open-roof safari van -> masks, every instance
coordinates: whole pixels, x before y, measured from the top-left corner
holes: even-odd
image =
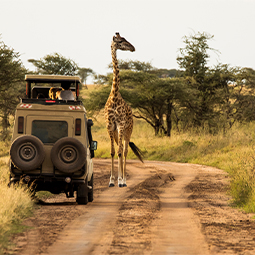
[[[73,197],[76,190],[76,201],[80,204],[85,204],[93,200],[93,164],[92,160],[97,143],[92,140],[91,127],[93,123],[91,119],[87,119],[85,108],[79,98],[79,87],[81,83],[80,78],[76,76],[42,75],[25,75],[26,87],[26,98],[22,98],[16,109],[12,144],[10,150],[10,183],[18,182],[21,180],[29,184],[33,184],[35,191],[45,190],[57,194],[64,192],[67,197]],[[74,100],[63,100],[53,99],[49,97],[53,87],[61,90],[62,83],[70,83],[70,89],[74,95]]]

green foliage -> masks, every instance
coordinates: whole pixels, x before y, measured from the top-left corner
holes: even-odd
[[[108,84],[109,80],[109,73],[108,75],[94,74],[93,76],[94,80],[94,84],[101,85],[103,85]]]
[[[154,70],[150,71],[150,73],[155,74],[160,78],[170,78],[179,77],[183,74],[182,73],[180,70],[172,69],[159,69],[154,68]]]
[[[104,108],[106,102],[109,96],[111,88],[110,86],[105,86],[101,85],[98,89],[96,89],[89,93],[89,98],[85,99],[83,99],[83,102],[87,110],[91,116],[98,112],[103,108]]]
[[[29,59],[28,62],[32,63],[37,69],[37,73],[40,74],[46,74],[65,75],[69,75],[74,76],[78,74],[78,65],[72,60],[64,57],[60,54],[59,53],[55,53],[53,54],[49,54],[44,57],[41,59],[37,60],[33,59]]]
[[[205,75],[204,75],[208,69],[207,65],[207,61],[209,58],[208,50],[210,49],[208,45],[208,40],[212,39],[214,37],[210,35],[205,33],[199,33],[189,37],[185,36],[184,39],[185,47],[180,49],[180,56],[177,57],[177,62],[179,65],[184,71],[183,75],[185,76],[192,77],[196,77],[196,81],[197,81],[201,84],[203,80]]]
[[[120,70],[120,77],[121,83],[120,92],[125,101],[129,103],[134,110],[133,115],[137,118],[143,119],[154,128],[155,134],[156,136],[161,132],[170,136],[170,132],[172,127],[172,118],[171,116],[174,102],[172,101],[186,94],[183,85],[184,83],[181,82],[182,78],[160,78],[154,73],[139,71],[140,72],[129,70]],[[104,107],[110,92],[110,87],[112,80],[112,74],[107,75],[107,86],[103,86],[89,94],[89,98],[85,102],[86,109],[94,113]],[[164,123],[164,115],[167,115],[166,126]]]
[[[19,97],[25,92],[25,88],[24,83],[22,83],[26,71],[20,59],[19,60],[20,55],[1,41],[0,42],[0,116],[2,119],[2,124],[3,130],[1,135],[3,140],[7,139],[9,135],[8,128],[10,126],[9,119],[10,115],[14,113],[16,106],[19,101]]]
[[[92,69],[90,68],[78,68],[78,75],[80,76],[82,83],[84,83],[86,86],[86,81],[88,76],[94,73]]]
[[[184,70],[183,74],[187,87],[191,89],[194,96],[188,99],[184,102],[184,106],[188,109],[188,114],[192,116],[192,124],[196,126],[202,126],[206,120],[208,121],[210,126],[213,125],[212,120],[214,116],[214,108],[216,97],[216,91],[220,84],[215,82],[214,81],[213,72],[208,68],[207,64],[209,57],[208,50],[210,49],[208,45],[208,41],[214,37],[205,33],[199,33],[189,37],[184,37],[185,47],[180,49],[180,56],[177,57],[177,61],[180,67],[180,68]]]
[[[138,71],[149,72],[155,70],[155,68],[151,65],[152,64],[148,62],[134,61],[130,60],[128,61],[122,60],[118,60],[118,65],[120,70],[127,70]],[[112,63],[107,66],[111,69],[113,68]]]
[[[180,100],[180,105],[184,108],[180,114],[182,121],[186,128],[195,127],[208,127],[208,131],[212,133],[218,132],[221,128],[226,129],[231,128],[236,121],[250,121],[254,119],[254,81],[254,71],[246,68],[231,68],[227,65],[218,64],[215,68],[211,68],[207,65],[209,58],[208,50],[214,50],[209,47],[208,41],[214,37],[205,33],[199,33],[188,37],[184,37],[185,48],[180,49],[180,55],[177,59],[178,64],[183,71],[182,76],[186,85],[186,90],[189,90],[189,96]]]
[[[184,88],[181,79],[175,78],[167,78],[163,79],[158,77],[157,75],[143,72],[138,73],[130,71],[125,71],[121,77],[123,88],[121,91],[121,93],[126,100],[130,103],[133,109],[138,109],[132,114],[137,118],[143,119],[153,127],[156,135],[157,135],[161,132],[170,136],[170,134],[172,123],[172,112],[173,108],[177,101],[180,96],[185,94]],[[166,116],[166,126],[164,123],[164,116]]]

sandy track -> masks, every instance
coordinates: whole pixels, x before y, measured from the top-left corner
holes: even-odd
[[[82,215],[65,228],[63,232],[53,246],[50,246],[46,254],[77,254],[75,255],[84,254],[103,254],[107,252],[113,238],[113,229],[118,213],[119,209],[128,193],[128,189],[115,187],[109,189],[104,192],[92,203],[88,205],[86,214]],[[138,183],[149,177],[148,171],[138,175],[134,174],[137,170],[134,165],[132,168],[132,178],[128,181],[129,189],[131,189]]]
[[[203,255],[209,254],[208,246],[202,233],[201,232],[201,228],[198,217],[194,214],[193,210],[189,208],[188,199],[188,195],[184,188],[197,176],[198,172],[197,168],[193,168],[188,164],[160,163],[154,163],[157,168],[160,164],[160,169],[171,172],[175,178],[175,182],[172,183],[163,188],[161,195],[160,193],[161,209],[158,220],[154,221],[155,229],[155,242],[153,246],[153,254],[205,254]]]
[[[74,199],[68,200],[61,195],[54,198],[45,200],[43,204],[39,204],[39,208],[33,218],[27,220],[24,224],[31,225],[32,229],[14,238],[16,245],[15,254],[104,254],[244,254],[255,254],[252,249],[255,245],[255,226],[251,216],[229,207],[229,199],[226,195],[226,190],[228,179],[226,174],[221,170],[196,165],[156,162],[147,162],[143,164],[133,161],[128,162],[128,188],[108,188],[109,174],[110,165],[109,160],[96,160],[94,161],[95,171],[95,200],[85,206],[77,205]],[[231,238],[227,235],[231,229]],[[232,227],[237,223],[237,228]]]

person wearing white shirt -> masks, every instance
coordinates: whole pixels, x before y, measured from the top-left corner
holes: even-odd
[[[75,100],[74,96],[70,88],[70,83],[68,83],[64,82],[66,83],[61,83],[61,86],[63,89],[60,93],[58,97],[59,100]]]

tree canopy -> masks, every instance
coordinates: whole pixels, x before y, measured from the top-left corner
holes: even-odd
[[[92,69],[90,68],[78,68],[78,75],[80,76],[82,83],[86,85],[86,81],[89,75],[93,74],[94,73]]]
[[[8,135],[7,129],[9,126],[9,116],[14,113],[16,106],[19,101],[19,97],[25,92],[24,79],[25,73],[26,71],[20,59],[20,54],[13,49],[9,47],[2,41],[0,41],[0,115],[2,119],[2,125],[3,129],[2,133],[2,137],[5,141]]]
[[[60,54],[58,53],[52,53],[54,54],[49,54],[38,60],[33,59],[29,59],[28,62],[32,63],[37,69],[37,73],[40,74],[46,74],[65,75],[69,75],[73,76],[78,75],[78,73],[79,69],[77,64],[72,60],[68,58],[66,58]]]

